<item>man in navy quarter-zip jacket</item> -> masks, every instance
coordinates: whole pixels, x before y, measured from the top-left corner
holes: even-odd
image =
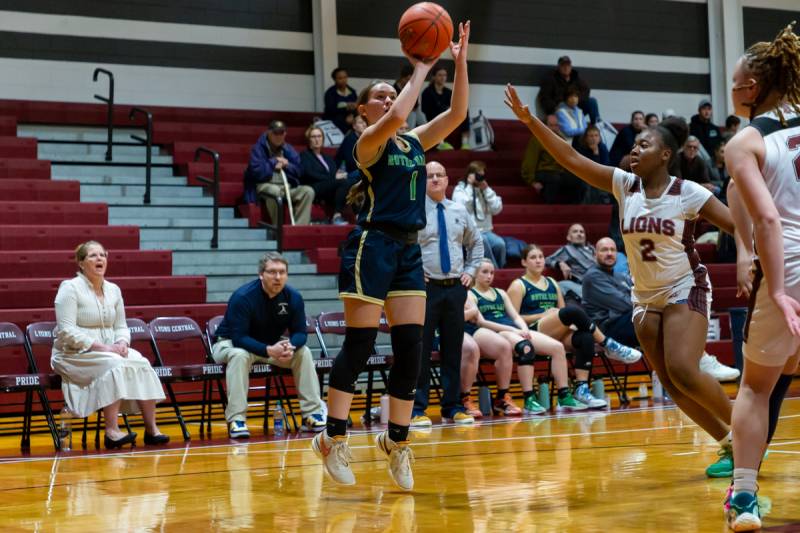
[[[291,368],[298,394],[303,420],[303,429],[307,431],[320,431],[325,428],[324,410],[312,354],[306,345],[307,340],[304,303],[299,292],[286,284],[288,276],[288,262],[278,252],[268,252],[260,259],[257,279],[247,283],[235,291],[229,299],[225,317],[217,329],[212,355],[216,363],[227,364],[226,379],[228,399],[226,417],[231,438],[246,438],[250,436],[246,423],[247,402],[250,369],[255,362],[263,362],[283,368]],[[288,329],[289,338],[282,337]]]

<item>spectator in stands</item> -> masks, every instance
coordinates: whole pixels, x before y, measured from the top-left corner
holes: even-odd
[[[712,112],[712,105],[709,99],[702,99],[698,107],[698,113],[691,117],[690,128],[690,134],[696,137],[702,145],[709,156],[714,153],[717,145],[722,139],[720,128],[711,122]]]
[[[699,155],[701,144],[697,137],[690,135],[687,139],[680,153],[679,163],[680,165],[680,177],[686,180],[695,182],[702,185],[713,192],[715,188],[711,182],[709,176],[709,169],[705,162]]]
[[[727,171],[724,157],[726,142],[721,142],[715,151],[709,173],[711,183],[720,190],[716,194],[727,206],[727,187],[730,179],[730,175]]]
[[[432,68],[430,83],[421,93],[421,109],[427,121],[430,122],[435,117],[449,109],[453,91],[446,86],[448,74],[447,69],[442,66]],[[458,129],[462,136],[460,149],[469,149],[469,112],[465,119]],[[440,150],[448,150],[453,149],[453,145],[443,140],[436,148]]]
[[[291,368],[300,403],[303,420],[303,430],[318,432],[325,429],[324,407],[321,399],[318,379],[311,352],[307,346],[306,321],[304,302],[299,292],[287,284],[288,261],[278,252],[267,252],[258,263],[258,278],[238,288],[230,297],[225,315],[217,330],[211,354],[218,364],[226,364],[226,383],[228,402],[225,413],[231,438],[249,438],[250,434],[246,423],[250,369],[255,362],[263,362],[282,368]],[[289,338],[282,337],[287,330]]]
[[[596,264],[586,273],[583,283],[584,305],[589,315],[606,334],[626,344],[637,345],[632,319],[631,281],[630,276],[615,269],[617,258],[617,249],[613,240],[607,237],[597,241]],[[701,370],[708,373],[719,381],[735,380],[740,375],[738,370],[719,363],[716,357],[704,352],[699,364]]]
[[[632,281],[629,274],[614,270],[617,260],[617,247],[613,240],[607,236],[597,241],[595,263],[584,275],[582,286],[583,290],[583,305],[592,320],[608,335],[626,345],[635,346],[639,344],[633,327],[632,316],[633,305],[631,298]]]
[[[314,191],[315,202],[324,203],[333,207],[334,211],[331,222],[336,225],[344,225],[348,223],[341,214],[346,206],[346,197],[350,187],[358,180],[348,179],[346,170],[337,170],[334,159],[322,151],[324,136],[323,130],[312,125],[305,131],[308,149],[300,154],[301,164],[303,172],[300,181],[304,185],[310,186]]]
[[[599,164],[604,165],[609,165],[609,152],[606,146],[602,141],[600,130],[596,125],[589,125],[586,130],[579,143],[578,148],[579,153]],[[611,194],[591,186],[587,186],[587,190],[584,201],[589,204],[607,204],[611,203]]]
[[[579,106],[589,117],[591,124],[595,123],[600,119],[597,100],[590,96],[590,89],[588,83],[580,77],[578,71],[572,68],[571,59],[565,55],[558,59],[557,66],[553,71],[549,72],[542,78],[538,95],[538,102],[542,109],[544,115],[554,114],[559,104],[565,100],[568,87],[573,86],[579,89]]]
[[[471,335],[479,346],[481,353],[504,354],[512,355],[517,364],[517,372],[525,401],[524,414],[542,414],[547,409],[536,401],[533,388],[534,370],[534,359],[536,355],[550,355],[552,362],[552,372],[558,392],[558,404],[560,408],[571,411],[586,410],[587,406],[574,398],[569,388],[565,350],[563,344],[541,333],[530,329],[517,312],[507,294],[503,291],[492,287],[495,269],[489,260],[484,259],[480,265],[475,280],[475,285],[468,294],[469,306],[464,316],[470,315],[469,309],[474,305],[478,311],[473,320],[466,322],[465,332]],[[520,414],[520,409],[515,405],[509,392],[498,383],[498,390],[493,405],[493,412],[507,416]]]
[[[645,117],[645,123],[647,127],[651,128],[657,126],[660,122],[658,114],[654,113],[648,113]]]
[[[347,133],[351,128],[356,109],[357,93],[353,88],[348,85],[349,80],[347,71],[341,67],[337,67],[332,71],[331,76],[335,84],[327,89],[324,95],[324,108],[323,119],[330,120],[344,133]]]
[[[503,207],[502,198],[491,189],[485,176],[486,166],[483,161],[473,161],[467,167],[464,178],[455,186],[452,197],[453,202],[462,204],[473,218],[482,235],[484,256],[491,260],[497,268],[502,268],[506,263],[506,244],[504,239],[493,232],[492,217],[500,213]]]
[[[630,152],[634,144],[636,136],[645,128],[645,114],[641,111],[637,110],[632,113],[630,123],[620,130],[611,148],[608,164],[623,168],[627,165],[629,167],[628,161]],[[657,115],[652,114],[647,116],[653,116],[658,119]]]
[[[543,147],[535,137],[531,136],[522,160],[521,172],[522,180],[533,186],[540,195],[545,203],[550,204],[558,203],[561,199],[568,203],[580,203],[583,199],[587,188],[584,182],[571,174],[565,171]],[[561,135],[556,115],[548,115],[545,122],[548,128]]]
[[[723,135],[723,139],[728,139],[734,136],[738,132],[741,122],[740,118],[735,115],[730,115],[726,118],[725,127],[725,132]]]
[[[595,353],[595,342],[603,347],[609,357],[627,364],[635,363],[642,357],[641,352],[621,344],[603,333],[580,306],[567,306],[557,283],[551,278],[544,275],[545,262],[542,250],[534,244],[528,244],[523,251],[522,265],[525,269],[524,275],[512,282],[508,289],[508,296],[513,305],[530,329],[537,331],[558,341],[574,355],[575,389],[575,398],[591,408],[601,408],[608,405],[603,398],[594,398],[590,392],[588,383]]]
[[[337,151],[335,158],[335,163],[338,170],[344,169],[350,178],[357,177],[359,170],[355,160],[353,150],[358,139],[367,125],[365,120],[362,116],[358,115],[353,120],[352,128],[345,136]]]
[[[149,361],[134,349],[129,348],[130,332],[127,325],[123,300],[119,286],[104,279],[108,262],[108,254],[102,245],[95,241],[86,241],[75,249],[75,259],[79,269],[76,277],[61,282],[55,300],[55,312],[57,324],[51,358],[51,367],[62,377],[62,390],[66,406],[71,415],[83,418],[91,415],[99,409],[103,410],[105,429],[104,444],[107,449],[119,448],[127,444],[134,444],[137,434],[133,432],[125,433],[118,427],[118,414],[142,413],[145,426],[144,444],[166,444],[170,437],[161,433],[156,425],[155,404],[165,398],[162,386]]]
[[[431,161],[426,164],[427,180],[425,205],[427,224],[418,234],[426,283],[426,304],[421,367],[418,380],[411,422],[411,427],[430,426],[432,421],[425,414],[429,399],[430,379],[430,361],[435,335],[438,329],[442,388],[441,407],[442,418],[451,420],[458,424],[468,424],[474,422],[474,417],[466,412],[461,395],[460,380],[461,358],[464,330],[463,314],[467,293],[483,255],[482,235],[462,204],[446,199],[448,177],[445,169],[439,162]]]
[[[589,124],[589,119],[578,105],[580,94],[580,90],[574,86],[568,86],[565,98],[558,106],[556,110],[556,115],[562,136],[571,144],[576,145],[576,140],[582,136]]]
[[[276,224],[278,212],[275,196],[286,197],[286,190],[288,187],[296,224],[305,225],[310,223],[311,206],[314,198],[314,188],[299,184],[302,171],[300,157],[292,146],[285,141],[286,133],[286,124],[279,120],[273,120],[265,133],[261,135],[251,150],[250,160],[245,173],[245,197],[248,202],[256,202],[256,194],[264,199],[271,221]]]
[[[408,128],[412,129],[417,126],[426,123],[425,116],[421,109],[420,100],[418,99],[412,111],[407,118]],[[413,73],[413,66],[406,64],[401,68],[400,75],[393,85],[398,94],[399,94],[410,78]]]
[[[545,259],[545,263],[547,267],[561,272],[563,279],[559,284],[563,295],[567,298],[581,300],[582,296],[581,283],[586,272],[593,266],[595,253],[594,247],[586,242],[586,235],[585,228],[577,222],[569,227],[567,235],[567,244],[561,247]]]

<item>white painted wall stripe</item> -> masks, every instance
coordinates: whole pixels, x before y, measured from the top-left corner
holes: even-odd
[[[749,7],[767,9],[785,10],[800,14],[800,5],[797,0],[740,0],[743,7]]]
[[[102,94],[106,87],[92,82],[92,71],[98,66],[110,69],[115,75],[116,102],[120,104],[133,104],[194,107],[266,110],[314,111],[313,76],[276,73],[262,73],[128,65],[0,58],[0,94],[9,99],[62,101],[67,102],[98,102],[91,97],[99,90]]]
[[[0,31],[24,32],[38,34],[120,39],[246,47],[266,49],[282,49],[306,51],[313,50],[311,33],[266,30],[185,24],[168,23],[76,16],[40,14],[11,11],[0,11]]]
[[[576,68],[584,67],[614,69],[637,70],[694,74],[706,74],[710,72],[708,58],[702,58],[590,51],[479,44],[470,43],[469,52],[470,60],[502,63],[555,65],[558,57],[566,54],[570,56]],[[383,56],[402,57],[399,40],[387,38],[363,37],[347,35],[338,35],[339,53],[359,54]],[[445,52],[445,57],[449,57],[449,52]]]

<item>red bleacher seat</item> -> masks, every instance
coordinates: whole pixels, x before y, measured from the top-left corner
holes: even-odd
[[[26,159],[6,157],[0,160],[0,185],[6,180],[49,180],[51,177],[51,166],[49,161],[42,161],[34,159]]]
[[[549,205],[539,204],[535,206],[505,203],[501,212],[493,217],[493,224],[520,224],[559,223],[570,224],[579,221],[583,224],[598,223],[608,227],[611,215],[611,207],[607,205]],[[507,198],[505,202],[517,200]]]
[[[153,125],[153,142],[164,144],[179,141],[188,141],[196,143],[243,143],[252,145],[266,129],[266,125],[207,124],[155,121]],[[296,147],[305,145],[304,133],[308,124],[296,125],[290,124],[287,128],[286,141]]]
[[[17,120],[15,116],[5,116],[4,112],[0,111],[4,116],[0,116],[0,135],[5,136],[17,136]]]
[[[73,250],[57,251],[32,251],[28,252],[16,251],[0,251],[0,278],[53,277],[61,277],[65,279],[74,275],[77,269]],[[108,273],[109,278],[129,276],[169,276],[172,272],[172,251],[144,250],[113,250],[108,252]]]
[[[50,181],[48,169],[48,177],[40,179],[29,178],[23,179],[0,179],[0,198],[13,198],[17,201],[25,202],[30,201],[47,201],[76,202],[80,201],[80,181]]]
[[[141,304],[166,304],[174,302],[195,303],[206,303],[206,278],[202,276],[163,276],[161,277],[117,277],[109,280],[120,286],[126,304],[134,305]],[[26,278],[15,279],[0,279],[0,300],[4,308],[44,307],[53,304],[57,290],[64,278]]]
[[[33,138],[18,138],[15,131],[14,136],[4,137],[0,137],[0,157],[6,158],[37,159],[37,140]]]
[[[0,201],[0,225],[62,224],[72,224],[77,221],[87,225],[91,224],[104,225],[108,224],[108,206],[104,203],[37,202],[21,202]]]
[[[61,250],[73,248],[79,244],[88,240],[96,240],[102,243],[107,249],[139,249],[139,228],[135,226],[68,225],[52,226],[28,225],[0,226],[0,250]]]

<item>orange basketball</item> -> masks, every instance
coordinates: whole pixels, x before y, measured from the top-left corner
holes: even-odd
[[[401,17],[398,27],[398,33],[402,48],[411,56],[422,59],[428,59],[437,57],[447,48],[452,40],[453,30],[452,20],[446,10],[434,2],[420,2],[409,7]]]

